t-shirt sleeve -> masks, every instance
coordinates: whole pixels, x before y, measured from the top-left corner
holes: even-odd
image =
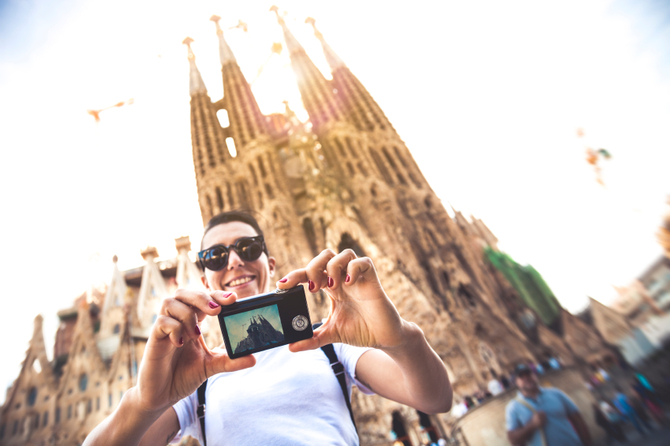
[[[180,427],[180,430],[170,444],[177,444],[184,436],[191,436],[201,442],[201,430],[196,413],[197,413],[197,394],[193,393],[187,397],[177,402],[173,407],[177,415]]]
[[[570,397],[563,392],[561,391],[557,391],[557,395],[560,400],[562,403],[568,414],[575,413],[579,412],[579,409]]]
[[[516,409],[517,404],[512,400],[506,407],[505,413],[506,423],[506,431],[512,431],[522,427],[522,424],[518,413]]]
[[[372,349],[370,348],[357,347],[339,343],[334,343],[333,345],[336,354],[340,362],[343,365],[347,375],[347,380],[350,385],[353,384],[357,386],[364,394],[372,395],[375,393],[356,378],[356,366],[359,359],[364,353]]]

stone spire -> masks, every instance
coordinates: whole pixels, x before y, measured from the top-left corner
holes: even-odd
[[[380,107],[359,80],[353,74],[325,40],[322,34],[315,26],[315,19],[308,18],[304,21],[312,26],[316,37],[321,43],[327,61],[330,67],[333,78],[333,83],[338,92],[338,96],[342,105],[343,111],[346,117],[358,130],[371,131],[375,129],[395,131]]]
[[[232,137],[238,154],[250,142],[267,133],[267,127],[265,118],[261,112],[253,93],[240,68],[229,46],[223,36],[223,31],[219,25],[220,17],[214,15],[209,19],[215,23],[217,33],[219,40],[219,51],[222,70],[224,98],[220,102],[219,107],[224,109],[228,112],[229,127],[225,129],[226,135]]]
[[[167,288],[157,263],[154,260],[159,256],[155,247],[148,247],[140,253],[146,262],[143,270],[140,288],[137,303],[137,313],[139,320],[139,326],[148,334],[158,314],[162,300],[167,296]]]
[[[292,33],[288,28],[284,20],[281,16],[279,12],[279,8],[277,6],[273,5],[270,9],[271,12],[275,12],[278,22],[282,29],[284,37],[289,54],[300,52],[305,50]]]
[[[219,50],[220,62],[222,66],[230,62],[237,63],[236,59],[224,37],[224,33],[219,24],[221,18],[217,15],[213,15],[210,20],[215,23],[216,28],[216,32],[218,36],[219,42]]]
[[[175,245],[178,252],[177,262],[176,281],[179,288],[183,288],[203,290],[205,289],[200,278],[202,274],[198,268],[190,259],[188,254],[191,249],[190,237],[186,236],[175,239]]]
[[[188,47],[188,57],[190,68],[190,74],[189,78],[191,101],[191,129],[194,164],[197,172],[201,175],[221,164],[225,164],[226,160],[230,158],[225,142],[225,136],[216,115],[217,110],[209,97],[204,83],[195,63],[195,58],[191,46],[193,39],[187,37],[183,42]],[[200,132],[193,131],[196,127],[201,128]]]
[[[207,93],[207,91],[204,82],[198,69],[195,62],[195,56],[190,45],[194,41],[190,37],[186,37],[182,43],[186,45],[188,49],[188,57],[190,69],[189,78],[189,91],[191,96],[201,93]]]
[[[344,63],[325,40],[321,32],[316,27],[314,18],[308,17],[305,21],[305,23],[310,24],[314,30],[314,34],[321,44],[327,61],[332,71],[334,71],[339,68],[345,67]]]
[[[314,128],[317,133],[327,123],[339,120],[343,118],[339,101],[336,93],[331,82],[326,79],[307,55],[304,49],[289,30],[277,7],[273,6],[270,10],[275,12],[279,24],[282,28],[285,40],[303,103]]]
[[[121,337],[121,333],[126,324],[125,301],[126,296],[129,291],[123,275],[117,266],[118,258],[116,255],[112,258],[114,263],[111,280],[105,295],[101,316],[101,322],[99,331],[96,340],[101,357],[106,360],[112,357],[119,347]]]
[[[118,259],[116,255],[112,258],[114,264],[111,281],[106,293],[103,306],[103,319],[104,317],[104,313],[115,307],[123,307],[124,303],[124,299],[127,291],[127,286],[124,278],[117,265]]]

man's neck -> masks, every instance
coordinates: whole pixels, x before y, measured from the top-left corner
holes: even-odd
[[[531,390],[519,389],[522,395],[527,398],[535,398],[539,395],[540,391],[539,387],[534,388],[536,389]]]

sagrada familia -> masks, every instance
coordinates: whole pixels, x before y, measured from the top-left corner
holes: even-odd
[[[592,326],[562,309],[555,297],[500,267],[509,260],[497,248],[497,239],[482,221],[446,209],[427,182],[408,149],[381,108],[308,18],[331,70],[329,79],[317,68],[282,18],[276,13],[309,122],[300,122],[287,106],[286,113],[263,115],[215,16],[211,17],[218,37],[224,98],[212,101],[197,67],[190,39],[186,40],[189,69],[192,150],[202,222],[224,210],[247,209],[257,213],[271,253],[277,258],[278,276],[303,266],[324,248],[351,249],[374,260],[384,286],[403,318],[417,323],[447,366],[457,399],[484,390],[489,379],[508,373],[516,363],[558,357],[564,364],[585,367],[617,359]],[[107,289],[81,295],[71,308],[60,311],[52,362],[48,360],[42,330],[42,316],[35,317],[34,331],[21,369],[0,410],[0,445],[80,445],[89,431],[116,408],[124,392],[134,384],[147,337],[162,300],[179,287],[201,287],[200,272],[189,258],[190,240],[176,239],[177,257],[161,261],[155,248],[142,250],[145,266],[121,272],[115,263]],[[428,417],[400,404],[354,392],[353,405],[362,445],[391,445],[389,431],[401,422],[410,440],[428,428],[448,438],[451,415],[443,414]],[[306,293],[313,321],[325,317],[329,308],[327,295]],[[216,319],[202,327],[209,346],[220,345],[222,340]],[[216,115],[221,109],[227,112],[229,123],[224,129]],[[231,156],[231,140],[237,153]]]

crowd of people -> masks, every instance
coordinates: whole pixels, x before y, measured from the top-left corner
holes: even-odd
[[[667,421],[663,408],[663,404],[657,392],[642,373],[635,373],[627,392],[619,384],[614,384],[614,390],[603,389],[604,385],[594,388],[594,393],[599,401],[593,404],[594,417],[598,425],[605,430],[607,437],[607,444],[611,444],[616,441],[624,443],[628,440],[624,429],[627,424],[635,428],[644,437],[653,431],[652,419],[658,426],[663,426]],[[606,384],[612,379],[606,374],[601,384]]]

